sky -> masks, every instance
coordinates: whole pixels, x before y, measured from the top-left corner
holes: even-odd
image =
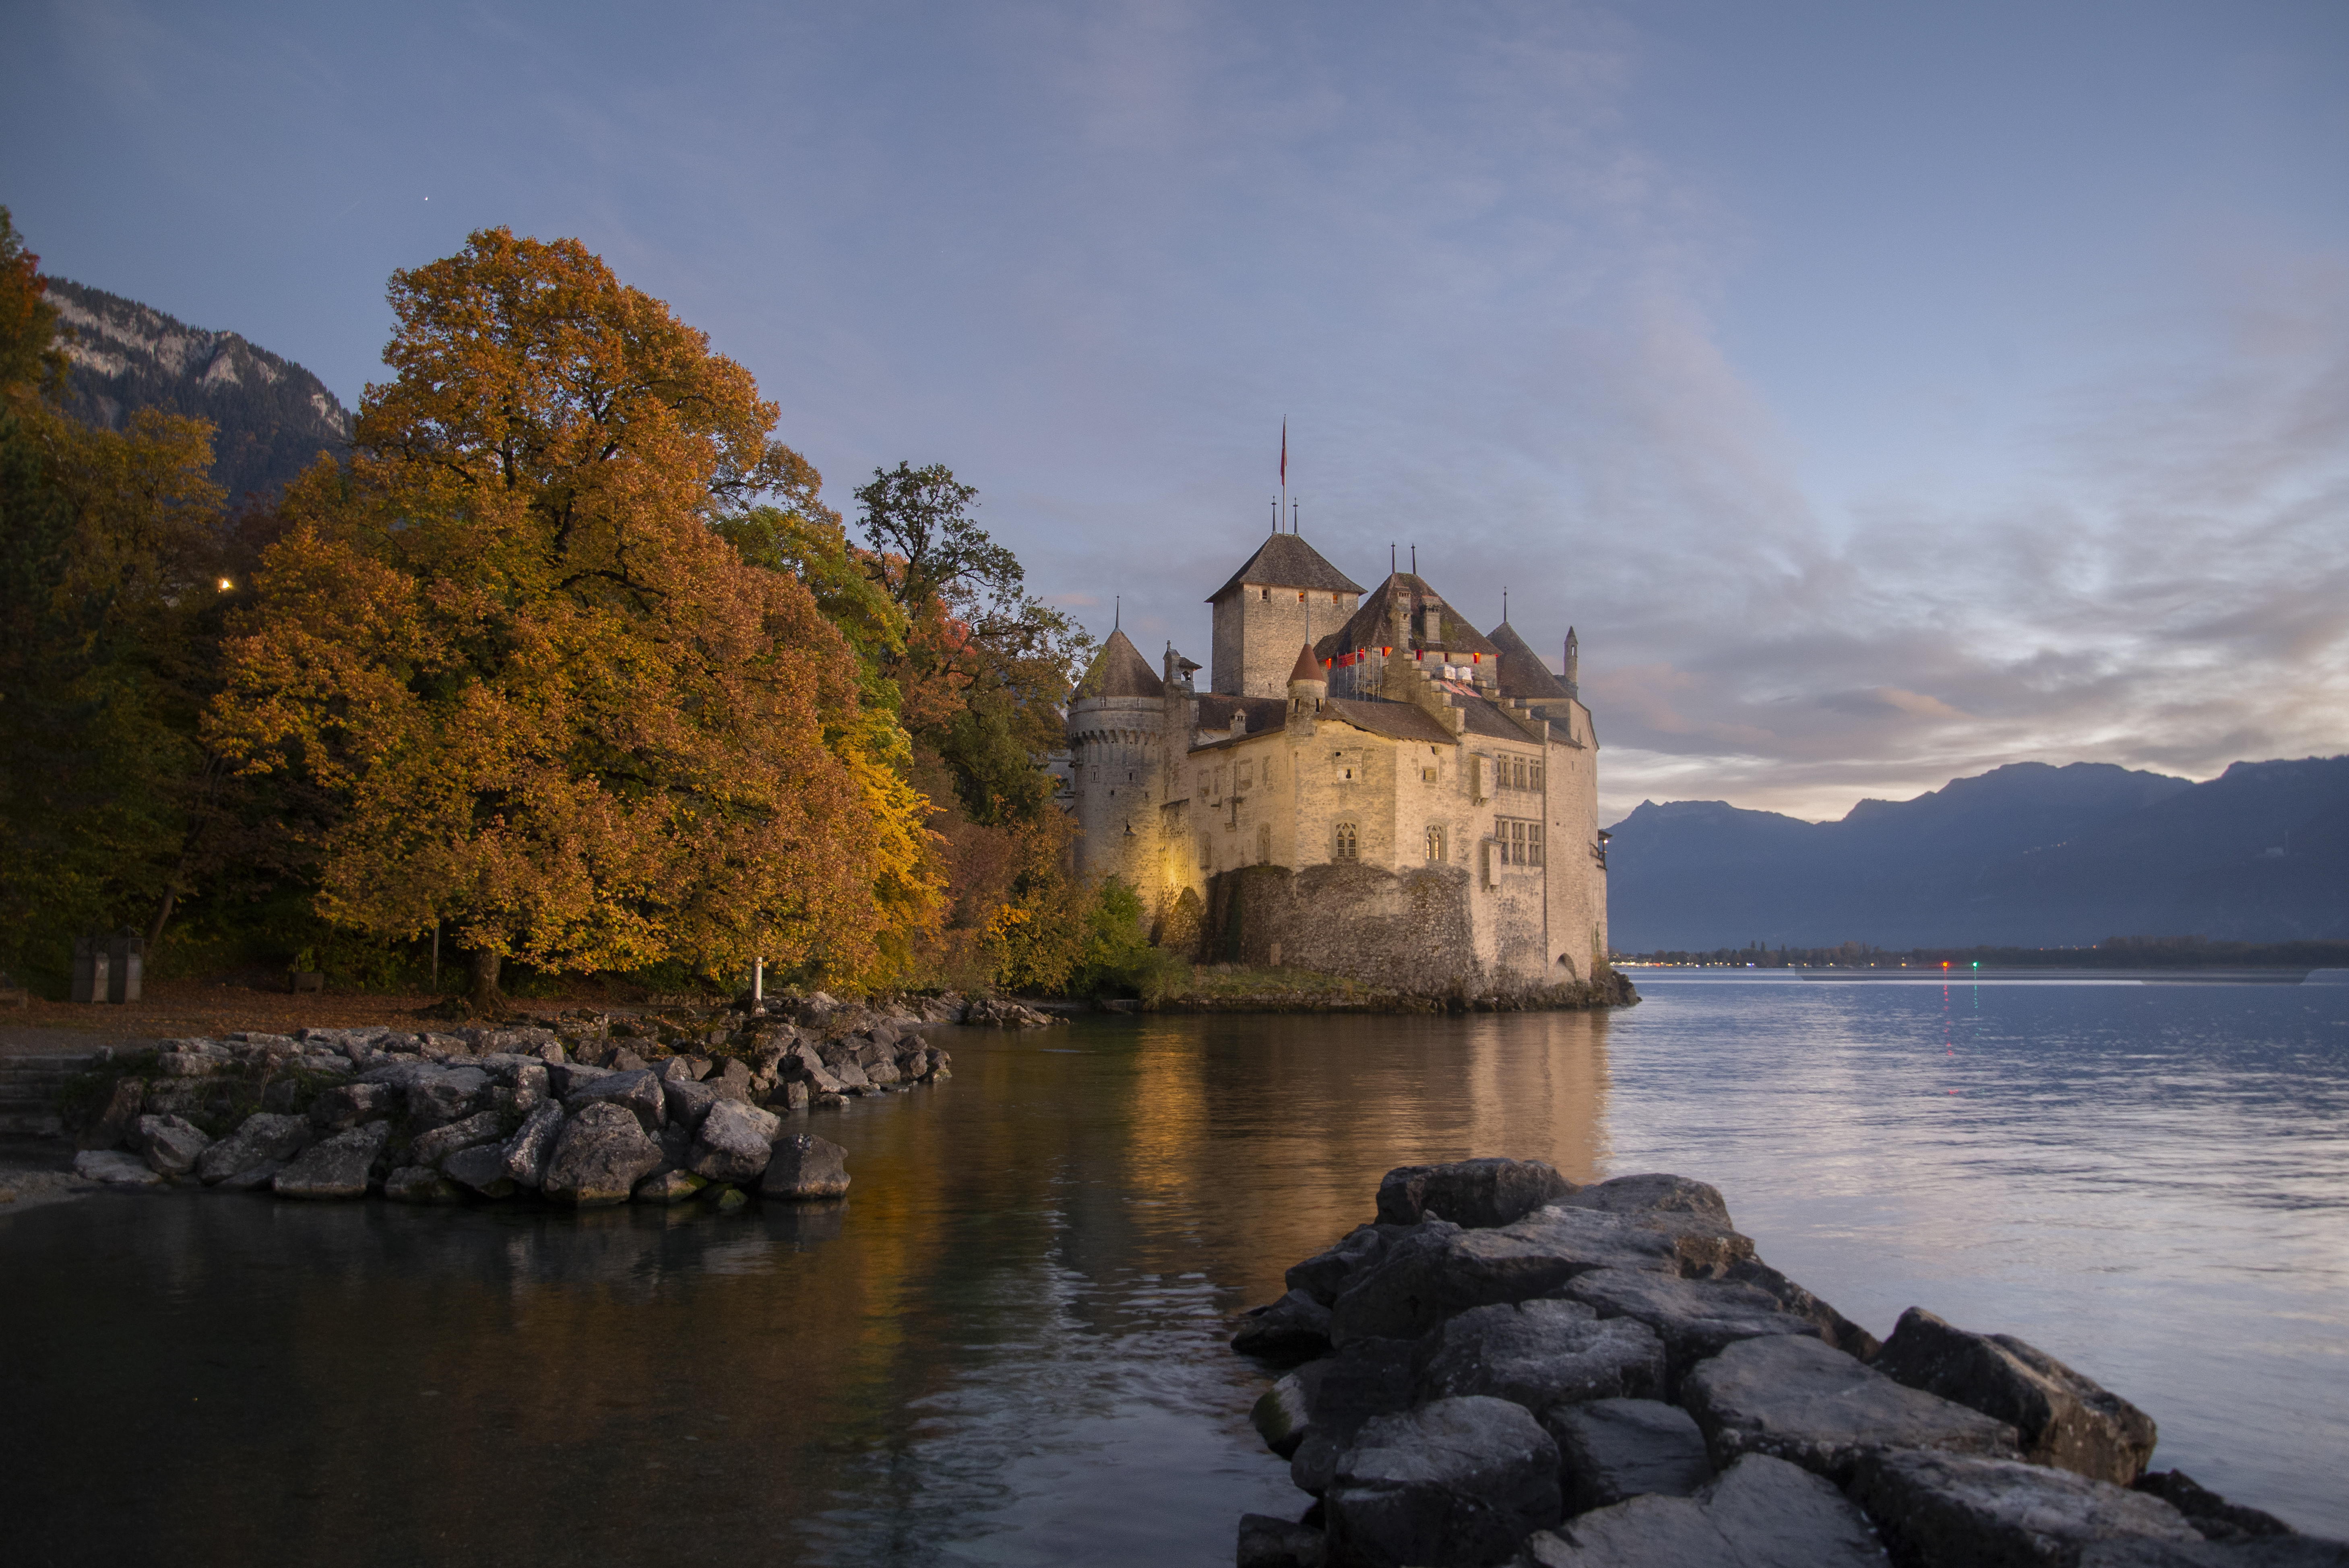
[[[389,273],[456,252],[477,227],[579,238],[750,369],[840,508],[875,466],[943,461],[982,493],[981,521],[1091,629],[1207,657],[1210,593],[1270,529],[1281,424],[1302,533],[1366,587],[1400,545],[1462,610],[1555,651],[1572,624],[1599,738],[1602,821],[1646,799],[1713,799],[1818,819],[2014,761],[2099,761],[2207,779],[2232,761],[2349,751],[2349,9],[2335,0],[1619,5],[243,5],[0,0],[0,196],[47,270],[245,337],[310,367],[354,406],[381,370]]]

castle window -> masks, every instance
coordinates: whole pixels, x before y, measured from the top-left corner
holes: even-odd
[[[1269,587],[1265,587],[1260,589],[1260,602],[1268,602],[1269,598]]]
[[[1243,791],[1249,789],[1253,783],[1253,763],[1243,762],[1238,768],[1237,788]]]
[[[1215,769],[1214,778],[1213,799],[1219,800],[1224,797],[1226,774],[1225,768],[1219,767]]]
[[[1359,858],[1359,842],[1356,824],[1350,822],[1340,822],[1334,826],[1334,859],[1350,861]]]
[[[1543,765],[1538,760],[1529,765],[1529,789],[1539,792],[1543,788]]]
[[[1527,767],[1526,759],[1520,757],[1512,758],[1510,762],[1511,788],[1522,790],[1527,787]]]
[[[1268,823],[1258,825],[1257,836],[1257,863],[1262,865],[1269,863],[1271,857],[1271,830]]]
[[[1543,825],[1538,821],[1526,823],[1527,834],[1528,865],[1540,866],[1543,862]]]
[[[1439,826],[1431,826],[1426,829],[1425,841],[1425,859],[1430,863],[1440,863],[1445,860],[1443,829]]]

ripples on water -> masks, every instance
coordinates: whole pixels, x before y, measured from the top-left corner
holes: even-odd
[[[687,1220],[630,1209],[574,1217],[524,1210],[312,1209],[254,1199],[108,1196],[0,1222],[1,1499],[26,1561],[432,1562],[458,1553],[511,1562],[1228,1563],[1237,1514],[1302,1503],[1245,1424],[1263,1377],[1222,1348],[1233,1311],[1278,1293],[1281,1270],[1367,1216],[1377,1176],[1393,1164],[1494,1151],[1549,1159],[1576,1179],[1666,1167],[1718,1182],[1768,1258],[1881,1334],[1911,1301],[1968,1326],[2020,1333],[2138,1400],[2164,1424],[2158,1460],[2312,1528],[2349,1533],[2332,1480],[2348,1447],[2349,988],[1731,984],[1648,979],[1646,1005],[1613,1018],[1092,1020],[1047,1037],[961,1036],[953,1082],[813,1120],[851,1149],[854,1192],[844,1206]]]

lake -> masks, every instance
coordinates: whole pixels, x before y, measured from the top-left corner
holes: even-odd
[[[1266,1377],[1223,1347],[1237,1310],[1278,1294],[1282,1269],[1369,1217],[1378,1175],[1395,1164],[1495,1153],[1550,1160],[1575,1181],[1664,1168],[1715,1182],[1766,1258],[1881,1336],[1912,1302],[1971,1328],[2017,1333],[2137,1401],[2162,1424],[2157,1462],[2323,1534],[2349,1535],[2338,1482],[2349,1438],[2349,985],[1857,982],[1647,974],[1642,1006],[1611,1016],[1099,1018],[1027,1036],[944,1029],[955,1078],[811,1119],[850,1150],[854,1188],[845,1204],[722,1217],[648,1212],[316,1207],[227,1196],[109,1194],[0,1220],[0,1492],[14,1562],[656,1562],[1228,1563],[1240,1511],[1299,1512],[1304,1502],[1245,1418]]]

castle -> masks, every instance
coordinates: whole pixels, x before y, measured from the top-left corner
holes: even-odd
[[[1156,671],[1121,630],[1112,632],[1074,691],[1068,709],[1065,797],[1078,821],[1077,868],[1088,879],[1114,874],[1141,892],[1158,942],[1205,960],[1295,965],[1436,995],[1588,982],[1607,952],[1604,838],[1597,820],[1595,730],[1577,691],[1577,640],[1569,630],[1561,680],[1507,623],[1481,634],[1414,572],[1394,572],[1368,594],[1294,532],[1274,532],[1214,595],[1210,690],[1195,689],[1196,665],[1169,645]]]

